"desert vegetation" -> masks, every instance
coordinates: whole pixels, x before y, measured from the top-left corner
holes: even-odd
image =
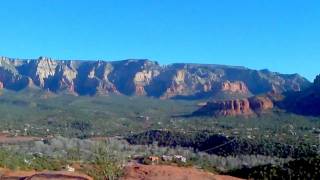
[[[12,136],[31,136],[38,137],[33,141],[15,144],[1,144],[1,167],[25,170],[59,170],[64,168],[68,165],[77,165],[78,170],[90,175],[96,179],[110,178],[115,179],[122,175],[122,169],[129,161],[139,161],[150,156],[179,155],[186,157],[187,162],[179,165],[186,166],[193,166],[217,173],[230,174],[245,178],[250,177],[261,178],[270,171],[270,167],[275,168],[275,176],[281,173],[285,178],[289,171],[296,168],[290,165],[302,159],[315,159],[319,154],[319,144],[320,122],[318,117],[295,115],[276,108],[271,111],[251,117],[205,117],[185,116],[198,109],[197,104],[203,101],[189,100],[162,100],[144,97],[110,96],[93,97],[50,94],[42,91],[32,90],[27,90],[18,93],[5,90],[0,98],[1,128],[2,133]],[[252,170],[258,169],[262,174],[247,173]],[[316,160],[309,161],[313,166],[317,167]]]
[[[49,140],[31,142],[23,144],[19,144],[2,147],[0,159],[1,167],[24,170],[32,169],[39,170],[60,170],[69,164],[81,164],[82,171],[98,179],[107,177],[113,179],[121,175],[121,170],[128,161],[138,158],[138,160],[152,155],[160,157],[163,155],[180,155],[186,157],[188,163],[180,165],[192,165],[215,172],[224,172],[241,168],[244,166],[248,167],[254,167],[260,165],[272,164],[279,165],[289,162],[292,158],[281,158],[269,156],[257,155],[223,156],[213,155],[203,152],[196,152],[190,148],[184,148],[179,146],[175,147],[163,147],[159,146],[155,143],[148,145],[131,145],[126,141],[113,138],[103,141],[86,140],[73,138],[56,137]],[[29,152],[27,155],[23,152]]]

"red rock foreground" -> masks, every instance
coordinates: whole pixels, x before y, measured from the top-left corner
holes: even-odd
[[[63,171],[45,172],[25,171],[5,171],[1,170],[0,177],[1,180],[93,180],[92,178],[88,176],[83,174],[67,172]]]
[[[165,165],[142,165],[138,164],[140,165],[133,165],[126,167],[124,177],[121,178],[121,180],[176,180],[239,180],[241,179],[229,176],[216,175],[208,172],[206,172],[202,171],[198,169],[189,167],[181,167]]]

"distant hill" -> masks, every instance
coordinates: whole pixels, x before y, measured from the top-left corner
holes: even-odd
[[[287,95],[285,99],[280,105],[282,107],[288,110],[298,114],[306,115],[319,116],[320,114],[320,75],[318,75],[314,81],[314,83],[308,88],[300,92],[293,92],[287,93]]]
[[[92,95],[119,94],[141,96],[148,96],[167,99],[168,98],[180,98],[185,99],[192,98],[197,99],[207,97],[220,98],[218,97],[228,98],[228,96],[245,97],[273,91],[279,92],[300,91],[308,88],[311,84],[308,80],[297,74],[286,75],[268,71],[269,70],[254,70],[243,67],[219,65],[195,64],[186,64],[184,63],[161,66],[157,62],[144,59],[132,59],[120,61],[100,61],[58,60],[42,57],[38,59],[15,59],[2,57],[0,60],[0,88],[3,88],[18,91],[27,88],[37,88],[57,93],[63,92],[80,95]]]

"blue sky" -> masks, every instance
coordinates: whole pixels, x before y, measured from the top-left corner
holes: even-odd
[[[266,68],[284,73],[298,73],[312,80],[320,71],[320,1],[313,0],[160,0],[1,0],[0,9],[0,56],[27,58],[36,58],[40,56],[46,56],[58,59],[95,59],[116,60],[132,58],[148,58],[166,64],[177,62],[187,62],[238,65],[259,69]]]

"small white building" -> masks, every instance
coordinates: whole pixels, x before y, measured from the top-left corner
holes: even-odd
[[[161,157],[163,161],[168,162],[173,161],[173,157],[172,156],[164,155]]]
[[[179,155],[174,155],[174,159],[177,161],[179,161],[183,163],[186,163],[186,157]]]

